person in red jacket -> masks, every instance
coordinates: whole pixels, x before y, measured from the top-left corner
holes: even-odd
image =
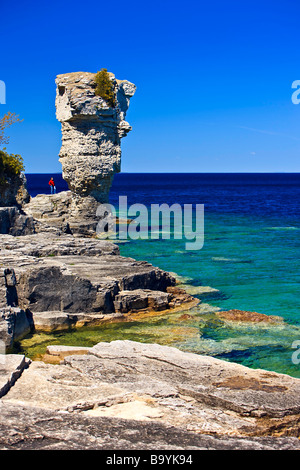
[[[48,184],[50,185],[51,190],[51,194],[55,194],[56,193],[56,189],[55,184],[52,176]]]

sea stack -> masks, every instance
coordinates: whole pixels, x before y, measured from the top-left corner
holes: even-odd
[[[96,211],[99,204],[108,202],[108,197],[114,174],[120,172],[121,156],[121,138],[127,135],[131,128],[125,118],[129,105],[130,99],[136,91],[136,85],[125,80],[117,80],[113,74],[109,72],[109,77],[112,83],[115,99],[114,107],[101,97],[95,94],[96,85],[94,73],[82,72],[71,73],[58,75],[56,79],[56,118],[61,122],[62,136],[62,143],[59,158],[62,165],[63,177],[67,183],[72,194],[72,199],[69,209],[69,224],[76,220],[95,221]]]

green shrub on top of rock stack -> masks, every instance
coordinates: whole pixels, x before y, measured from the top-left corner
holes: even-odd
[[[95,94],[99,96],[105,100],[110,107],[115,107],[116,103],[115,99],[114,90],[113,84],[107,71],[108,70],[104,68],[95,75],[95,81],[97,85],[95,90]]]

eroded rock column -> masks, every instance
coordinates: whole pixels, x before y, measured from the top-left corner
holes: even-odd
[[[72,193],[72,201],[69,211],[69,223],[81,220],[95,220],[98,204],[108,202],[108,197],[114,174],[120,171],[121,157],[121,138],[127,135],[132,127],[124,120],[128,109],[130,100],[136,90],[136,86],[128,81],[116,79],[113,74],[109,74],[113,85],[116,101],[116,107],[110,107],[105,100],[95,94],[96,84],[94,80],[96,74],[84,72],[57,75],[56,82],[57,87],[56,96],[56,115],[62,126],[62,143],[59,158],[62,165],[63,175]]]

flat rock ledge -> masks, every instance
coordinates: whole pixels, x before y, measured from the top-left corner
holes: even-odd
[[[132,313],[162,312],[182,306],[195,305],[200,301],[176,286],[176,279],[170,274],[146,262],[120,256],[119,247],[110,241],[79,237],[64,233],[41,232],[18,237],[7,234],[0,235],[0,341],[4,342],[8,350],[18,340],[34,330],[50,332],[91,325],[95,326],[104,322],[125,319]]]
[[[153,344],[143,344],[126,340],[100,343],[90,348],[59,346],[48,346],[48,354],[61,359],[59,364],[48,364],[36,361],[30,362],[21,355],[2,355],[0,365],[0,449],[69,450],[88,449],[135,450],[299,450],[300,380],[282,374],[252,369],[213,358],[180,351],[175,348]]]

